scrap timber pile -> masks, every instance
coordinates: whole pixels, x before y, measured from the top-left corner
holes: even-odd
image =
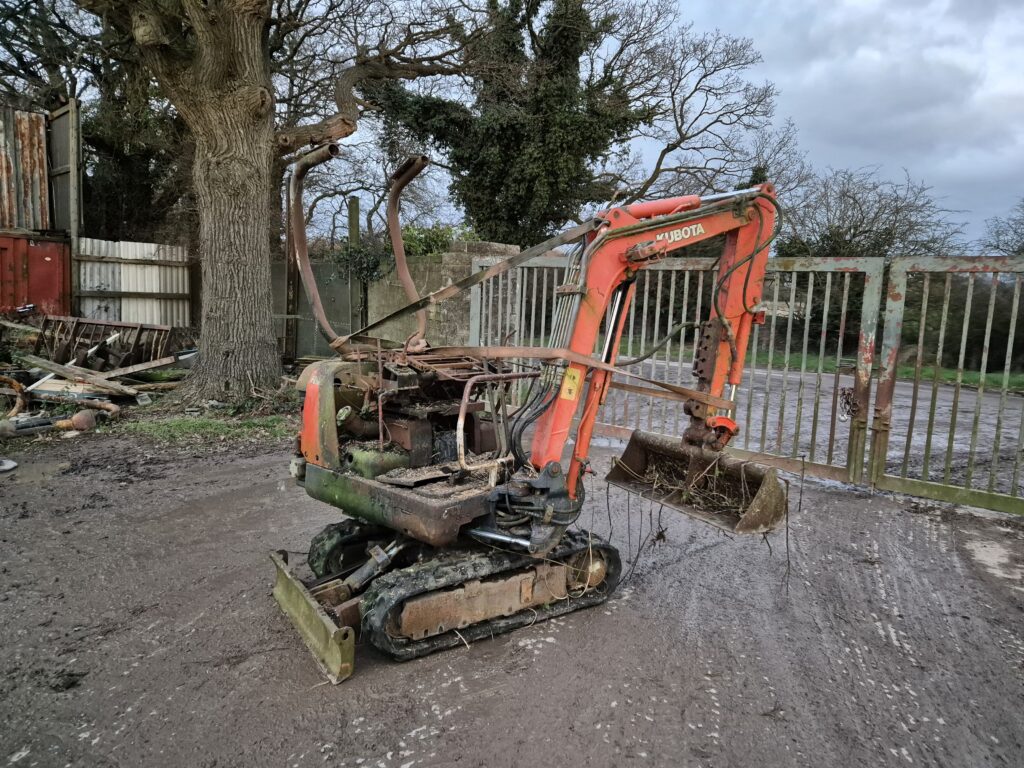
[[[191,337],[186,330],[164,326],[92,320],[83,318],[46,316],[38,326],[0,319],[0,437],[27,435],[55,429],[82,431],[92,428],[98,421],[115,416],[125,403],[149,403],[149,392],[174,387],[174,382],[147,382],[148,375],[160,369],[188,367],[195,356]],[[54,411],[67,411],[70,407],[76,411],[68,418],[56,418]]]

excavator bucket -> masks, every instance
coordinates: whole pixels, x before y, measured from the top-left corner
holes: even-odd
[[[611,484],[733,533],[766,533],[771,531],[786,517],[787,497],[778,478],[776,469],[692,446],[683,445],[680,439],[639,430],[634,432],[622,456],[615,461],[606,479]]]

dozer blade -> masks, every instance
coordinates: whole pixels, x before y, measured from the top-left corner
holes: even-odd
[[[678,438],[635,430],[622,456],[615,461],[606,479],[609,483],[728,531],[738,533],[766,533],[772,531],[785,517],[787,505],[786,495],[778,479],[776,469],[691,446],[684,446]]]
[[[272,552],[270,556],[276,568],[276,576],[273,594],[282,610],[289,618],[331,682],[337,684],[350,677],[354,669],[355,630],[351,627],[339,627],[331,618],[302,582],[295,576],[280,553]]]

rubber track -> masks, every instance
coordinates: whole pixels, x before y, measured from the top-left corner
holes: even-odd
[[[436,557],[378,577],[366,592],[362,604],[362,637],[369,640],[378,649],[399,660],[409,660],[467,642],[490,637],[604,602],[615,591],[621,571],[619,552],[602,539],[585,531],[574,531],[566,534],[558,545],[547,556],[547,560],[563,561],[592,547],[602,553],[609,567],[605,582],[578,598],[571,597],[505,617],[499,617],[439,635],[418,640],[390,636],[387,631],[388,616],[406,600],[428,592],[456,586],[462,583],[532,566],[541,561],[528,555],[494,549],[467,549],[446,552]]]

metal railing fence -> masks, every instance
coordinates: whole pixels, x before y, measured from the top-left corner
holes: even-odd
[[[1024,375],[1013,372],[1024,367],[1024,328],[1018,331],[1024,259],[949,257],[914,259],[796,257],[770,259],[761,306],[764,321],[751,334],[743,385],[737,389],[735,418],[742,428],[728,451],[788,470],[945,500],[1023,513]],[[715,259],[683,257],[664,260],[641,271],[618,355],[628,360],[671,335],[660,351],[630,369],[644,376],[690,386],[699,322],[707,317],[717,275]],[[549,345],[557,290],[565,276],[565,258],[547,254],[473,290],[471,338],[475,344]],[[659,391],[616,376],[598,418],[597,435],[625,439],[635,428],[678,436],[688,422],[681,402],[659,396]],[[474,269],[486,269],[496,258],[475,259]],[[876,358],[877,335],[882,334],[881,354]]]

